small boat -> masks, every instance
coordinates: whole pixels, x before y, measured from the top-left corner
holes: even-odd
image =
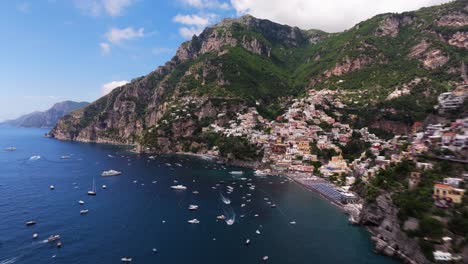
[[[152,249],[153,253],[157,253],[159,251],[155,248]]]
[[[92,190],[88,191],[87,194],[91,196],[95,196],[96,194],[95,180],[93,177],[93,183]]]
[[[295,225],[296,223],[296,221],[295,221],[288,222],[292,225]]]
[[[60,239],[60,235],[56,234],[54,235],[49,236],[47,240],[48,242],[52,242]]]
[[[228,219],[227,221],[226,219],[226,224],[229,225],[233,225],[235,223],[235,219]]]
[[[233,175],[241,175],[245,173],[242,171],[230,171],[229,173]]]
[[[56,243],[56,245],[59,249],[62,245],[62,244],[60,241]]]
[[[132,262],[132,258],[124,257],[120,259],[122,260],[121,261],[124,263],[128,263]]]
[[[30,221],[26,222],[27,227],[28,226],[31,226],[36,224],[36,221]]]
[[[258,230],[256,230],[256,234],[260,234],[259,235],[262,233]]]
[[[201,222],[197,219],[192,219],[187,221],[189,222],[187,223],[194,224],[198,224]]]
[[[62,159],[68,159],[71,157],[66,155],[65,155],[60,157]]]
[[[197,210],[199,206],[197,205],[189,205],[188,209],[191,210]]]
[[[275,204],[271,204],[270,207],[272,208],[276,208],[276,205]]]
[[[182,164],[178,163],[175,163],[176,166],[181,167],[182,167]]]
[[[110,170],[102,172],[101,176],[114,176],[122,174],[122,172],[114,170]]]
[[[81,205],[85,204],[84,203],[84,201],[80,200],[79,203]]]
[[[270,258],[268,256],[264,256],[262,259],[264,261],[266,261]]]
[[[241,207],[245,207],[246,206],[243,202],[243,204],[241,204]]]
[[[264,176],[268,175],[267,171],[261,170],[255,170],[254,173],[256,176]]]
[[[37,239],[38,238],[38,234],[36,233],[34,233],[32,237],[34,238],[32,239]]]
[[[220,220],[224,220],[227,218],[223,215],[220,215],[216,217],[218,218],[216,219]]]
[[[54,190],[55,188],[55,186],[54,185],[50,185],[49,189],[50,187],[50,190]]]
[[[178,184],[180,185],[177,185],[171,186],[172,189],[177,190],[186,190],[187,188],[188,187]]]
[[[102,185],[102,188],[105,189],[108,187],[106,185]]]
[[[16,149],[16,147],[11,147],[13,146],[5,148],[4,149],[4,150],[9,151],[15,151]]]
[[[90,211],[87,209],[83,209],[85,210],[80,210],[80,214],[86,214]]]
[[[38,160],[42,157],[38,155],[34,155],[32,156],[31,156],[29,160],[34,160],[32,161],[37,160]]]
[[[191,193],[195,194],[199,194],[199,192],[198,191],[194,191]]]
[[[251,239],[247,239],[245,242],[246,245],[249,245],[251,241],[249,240]]]

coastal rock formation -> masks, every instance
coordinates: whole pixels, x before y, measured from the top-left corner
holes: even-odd
[[[372,239],[376,244],[376,251],[389,256],[397,257],[404,260],[406,263],[423,264],[430,263],[419,250],[417,242],[408,237],[400,228],[397,216],[398,210],[393,203],[390,194],[384,194],[377,197],[375,202],[365,204],[361,213],[359,223],[368,227],[373,235]]]

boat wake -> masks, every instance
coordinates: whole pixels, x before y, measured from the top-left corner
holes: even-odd
[[[231,203],[230,199],[222,195],[222,193],[220,193],[221,199],[224,204],[229,205]]]
[[[0,264],[11,264],[16,262],[17,261],[17,257],[13,257],[8,259],[2,260],[0,260]]]
[[[235,222],[236,216],[235,212],[232,208],[231,206],[228,211],[224,210],[224,214],[226,217],[225,221],[228,226],[229,224],[229,226],[234,224]]]

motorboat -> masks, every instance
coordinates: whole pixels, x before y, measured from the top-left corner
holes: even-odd
[[[86,214],[90,211],[87,209],[83,209],[85,210],[80,210],[80,214]]]
[[[54,185],[50,185],[49,189],[50,187],[50,190],[54,190],[55,188],[55,186]]]
[[[32,239],[37,239],[38,238],[38,234],[36,233],[34,233],[32,237],[34,238]]]
[[[216,217],[218,218],[216,219],[220,220],[224,220],[227,218],[223,215],[220,215]]]
[[[249,245],[251,241],[249,240],[251,239],[247,239],[245,242],[246,245]]]
[[[233,175],[242,175],[245,173],[242,171],[230,171],[229,173]]]
[[[95,180],[93,177],[93,183],[92,190],[88,191],[87,194],[91,196],[95,196],[96,194]]]
[[[102,176],[114,176],[122,174],[122,172],[115,170],[110,169],[112,170],[103,171],[101,175]]]
[[[182,185],[178,184],[180,185],[177,185],[171,186],[172,189],[177,190],[186,190],[187,188],[186,186]]]
[[[60,239],[60,235],[56,234],[54,235],[49,236],[47,240],[48,242],[52,242]]]
[[[31,226],[36,224],[36,221],[30,221],[26,222],[27,227],[28,226]]]
[[[61,159],[68,159],[71,157],[67,155],[63,155],[62,157],[61,155]]]
[[[121,257],[121,261],[124,263],[128,263],[132,262],[132,258],[127,257],[123,257],[122,259]]]
[[[192,219],[187,221],[189,222],[187,223],[194,224],[198,224],[201,222],[197,219]]]
[[[80,200],[79,203],[81,205],[85,204],[84,203],[84,201]]]
[[[189,205],[188,209],[191,210],[197,210],[199,206],[197,205]]]
[[[9,151],[15,151],[16,149],[16,147],[11,147],[13,146],[4,148],[4,150]]]

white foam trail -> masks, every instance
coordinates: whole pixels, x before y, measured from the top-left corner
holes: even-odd
[[[0,264],[10,264],[15,263],[17,259],[16,257],[13,257],[8,259],[2,260],[1,259]]]
[[[229,205],[231,203],[230,198],[229,200],[226,196],[225,198],[220,192],[221,199],[224,204]]]

